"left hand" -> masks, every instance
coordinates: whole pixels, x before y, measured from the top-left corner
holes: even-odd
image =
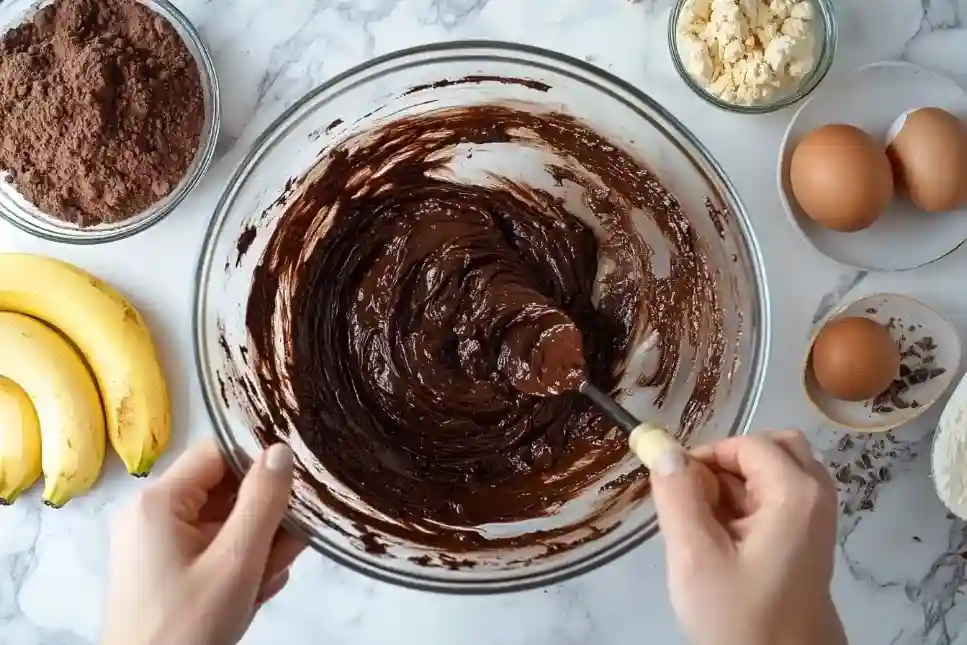
[[[110,586],[103,645],[155,645],[163,642],[184,645],[230,645],[239,642],[261,605],[280,592],[286,584],[290,566],[305,544],[280,528],[292,484],[292,452],[282,443],[263,451],[240,485],[228,471],[216,445],[211,440],[190,448],[158,480],[142,491],[118,517],[112,533]]]

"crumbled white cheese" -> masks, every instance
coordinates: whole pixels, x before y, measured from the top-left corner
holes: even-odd
[[[700,18],[701,20],[708,21],[711,13],[712,0],[685,0],[685,5],[683,9]]]
[[[735,0],[713,0],[708,32],[718,45],[720,51],[726,49],[730,43],[744,40],[747,29],[747,23],[741,10]]]
[[[756,31],[756,35],[759,41],[760,47],[767,47],[769,44],[779,33],[781,25],[776,22],[769,22],[758,27]]]
[[[808,21],[812,21],[815,17],[815,9],[812,3],[808,2],[799,2],[790,8],[790,18]]]
[[[782,23],[780,31],[784,35],[796,39],[801,42],[809,39],[812,35],[810,28],[811,22],[796,18],[788,18]]]
[[[772,0],[768,3],[770,9],[775,16],[780,19],[789,18],[795,5],[800,3],[800,0]]]
[[[696,78],[701,78],[703,83],[707,83],[712,79],[714,71],[713,63],[708,49],[700,39],[692,35],[685,35],[680,41],[679,47],[681,54],[682,61],[686,68],[689,74]]]
[[[816,46],[815,10],[811,0],[684,0],[677,30],[677,45],[680,57],[687,72],[705,89],[726,102],[744,105],[754,105],[769,101],[796,88],[815,66]]]
[[[801,38],[791,35],[783,34],[773,39],[766,48],[764,55],[770,66],[779,73],[784,73],[792,79],[800,79],[813,69],[815,62],[815,46],[810,38]]]

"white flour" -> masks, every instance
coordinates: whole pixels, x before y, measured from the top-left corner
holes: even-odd
[[[932,467],[935,486],[941,499],[950,510],[961,518],[967,519],[967,402],[960,401],[955,397],[956,408],[946,410],[941,418],[934,444],[932,456]]]

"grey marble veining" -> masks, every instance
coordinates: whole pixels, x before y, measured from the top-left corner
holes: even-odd
[[[949,516],[934,494],[929,479],[929,448],[939,408],[886,437],[853,437],[852,445],[842,444],[844,434],[823,423],[802,396],[798,372],[813,325],[840,304],[879,290],[915,294],[950,316],[967,339],[966,250],[918,271],[897,275],[844,270],[819,256],[788,226],[774,184],[775,155],[791,111],[752,120],[714,111],[687,90],[671,66],[665,38],[670,0],[367,0],[177,0],[212,49],[223,92],[225,112],[218,161],[198,192],[150,233],[103,248],[78,248],[42,243],[0,223],[0,249],[50,253],[92,269],[131,295],[156,332],[168,373],[186,375],[171,382],[177,434],[164,466],[188,443],[211,432],[193,373],[189,315],[195,256],[222,185],[260,132],[309,89],[355,64],[402,47],[453,39],[488,38],[540,45],[587,60],[632,82],[666,105],[709,147],[734,181],[753,218],[768,269],[774,321],[774,343],[767,386],[757,416],[757,427],[799,426],[807,430],[830,464],[862,463],[840,484],[843,507],[834,593],[853,645],[967,645],[967,603],[963,599],[967,526]],[[467,645],[621,645],[638,642],[684,645],[664,590],[661,539],[653,540],[615,563],[566,584],[518,595],[481,598],[433,596],[395,588],[362,577],[311,553],[296,565],[289,588],[263,611],[244,642],[249,645],[281,643]],[[123,475],[117,460],[109,460],[97,491],[57,511],[41,508],[36,490],[10,508],[0,509],[0,645],[92,645],[97,642],[105,583],[108,517],[139,484]],[[841,22],[841,42],[832,77],[878,59],[904,58],[939,71],[967,86],[967,0],[835,0]],[[742,129],[742,149],[735,147],[735,132]]]

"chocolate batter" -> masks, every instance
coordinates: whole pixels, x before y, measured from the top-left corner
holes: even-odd
[[[319,484],[327,505],[347,517],[395,537],[451,552],[505,546],[508,540],[483,536],[480,525],[539,518],[575,497],[628,455],[625,440],[575,390],[586,378],[607,391],[615,391],[632,349],[646,332],[659,334],[657,369],[643,377],[660,405],[679,368],[682,336],[697,342],[700,329],[718,334],[702,364],[681,430],[686,434],[704,420],[722,369],[721,314],[705,253],[676,201],[639,162],[569,116],[491,104],[402,118],[331,148],[288,203],[257,269],[246,313],[255,369],[268,400],[260,411],[264,444],[296,432],[325,469],[384,517],[361,513]],[[484,185],[465,185],[447,175],[456,147],[506,143],[551,151],[561,164],[546,168],[560,185],[567,181],[581,187],[592,221],[581,219],[550,193],[496,177]],[[649,216],[671,248],[669,273],[660,277],[651,270],[651,250],[631,223],[634,210]],[[608,488],[643,495],[647,488],[640,473]]]

